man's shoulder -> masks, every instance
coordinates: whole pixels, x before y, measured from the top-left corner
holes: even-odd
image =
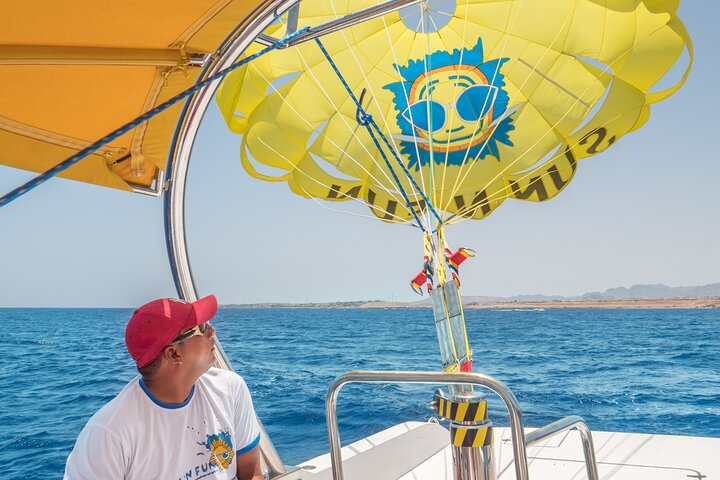
[[[116,396],[97,411],[90,419],[87,425],[93,427],[99,427],[110,431],[114,431],[121,427],[129,425],[128,418],[133,416],[138,407],[138,393],[140,393],[139,376],[129,382]]]
[[[219,368],[215,367],[211,367],[202,377],[204,379],[211,382],[225,382],[234,383],[245,384],[244,380],[240,375],[233,371]]]
[[[211,367],[206,373],[201,376],[198,383],[202,389],[210,392],[214,392],[219,395],[227,395],[234,396],[241,394],[248,390],[245,380],[236,372],[219,368]]]

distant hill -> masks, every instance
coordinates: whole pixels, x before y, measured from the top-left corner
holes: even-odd
[[[663,284],[646,284],[634,285],[629,288],[623,287],[610,288],[602,292],[591,292],[576,296],[548,295],[520,295],[509,297],[463,296],[464,302],[469,303],[521,302],[575,301],[580,300],[637,300],[691,298],[720,298],[720,282],[701,286],[677,287],[670,287]]]
[[[720,283],[716,283],[701,286],[679,287],[671,287],[661,284],[639,285],[635,285],[629,288],[621,287],[608,289],[603,292],[592,292],[582,295],[580,299],[604,300],[607,299],[659,299],[682,298],[697,298],[720,297]]]

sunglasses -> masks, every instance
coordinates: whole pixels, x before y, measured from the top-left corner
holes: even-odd
[[[182,332],[172,341],[170,345],[174,345],[185,341],[195,336],[203,336],[206,331],[208,330],[209,326],[207,322],[205,322],[194,327],[189,330]]]
[[[463,91],[454,102],[447,104],[425,99],[412,104],[402,113],[403,117],[414,126],[429,133],[435,133],[444,129],[448,119],[447,110],[450,106],[454,108],[459,118],[468,123],[477,122],[488,114],[494,104],[498,94],[498,88],[490,85],[475,85]]]

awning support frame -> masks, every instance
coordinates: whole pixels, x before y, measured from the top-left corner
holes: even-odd
[[[187,100],[180,115],[170,148],[167,162],[164,202],[164,219],[166,243],[170,266],[178,295],[185,300],[196,300],[198,296],[190,265],[185,232],[184,206],[187,172],[193,145],[203,116],[219,84],[218,73],[235,66],[235,62],[259,34],[273,22],[279,12],[283,12],[297,3],[297,0],[267,0],[230,34],[205,66],[199,77],[198,83],[203,84],[203,88],[195,90]],[[270,479],[284,474],[287,470],[279,456],[264,428],[259,421],[261,432],[260,449],[265,471]],[[220,367],[232,370],[230,362],[220,343],[216,342],[216,364]]]
[[[304,33],[294,37],[292,41],[287,42],[283,48],[294,46],[344,29],[401,9],[415,4],[420,3],[425,0],[388,0],[388,1],[364,9],[314,27],[311,27]],[[296,32],[297,28],[297,10],[300,4],[299,2],[289,10],[288,17],[287,35]],[[280,39],[264,34],[259,34],[255,41],[260,44],[267,46],[275,45]]]

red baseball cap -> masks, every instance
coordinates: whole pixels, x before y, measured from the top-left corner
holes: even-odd
[[[216,314],[218,307],[217,300],[214,295],[210,295],[193,302],[189,302],[167,298],[155,300],[140,307],[134,312],[126,328],[125,340],[128,351],[138,367],[143,367],[149,364],[158,357],[167,346],[182,332],[210,320]]]

